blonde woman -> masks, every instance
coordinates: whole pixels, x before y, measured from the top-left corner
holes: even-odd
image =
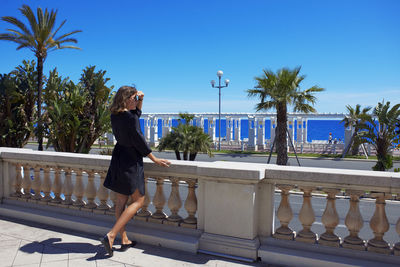
[[[117,200],[115,204],[115,214],[117,221],[110,231],[100,240],[109,256],[113,256],[113,244],[118,232],[121,237],[121,246],[120,251],[125,251],[137,243],[128,239],[125,229],[125,226],[129,221],[143,205],[145,192],[143,161],[143,157],[148,157],[155,163],[160,166],[169,167],[170,163],[168,160],[158,158],[154,156],[141,131],[139,122],[144,96],[143,92],[137,91],[135,87],[127,86],[122,86],[117,92],[111,106],[111,118],[112,130],[117,142],[114,148],[110,165],[106,178],[104,182],[104,186],[117,193]],[[134,202],[126,208],[125,207],[130,195]]]

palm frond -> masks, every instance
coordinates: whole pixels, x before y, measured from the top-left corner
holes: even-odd
[[[27,35],[32,35],[32,34],[26,26],[21,21],[14,17],[9,16],[6,16],[2,17],[2,20],[16,26],[20,29]]]
[[[64,38],[76,33],[83,32],[80,30],[74,30],[74,31],[64,34],[54,40],[57,41],[62,41],[63,38],[64,40]]]
[[[39,26],[37,22],[34,14],[30,7],[27,5],[23,5],[22,8],[20,8],[21,13],[27,18],[31,28],[33,37],[34,36],[37,37],[39,32]]]

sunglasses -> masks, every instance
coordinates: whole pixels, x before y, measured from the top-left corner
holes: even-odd
[[[134,96],[133,100],[138,101],[139,101],[139,96],[135,95],[137,96]]]

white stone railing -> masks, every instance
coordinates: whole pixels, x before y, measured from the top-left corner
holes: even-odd
[[[5,194],[8,198],[43,205],[56,206],[62,208],[73,209],[100,214],[114,215],[114,203],[116,199],[116,194],[102,186],[107,173],[110,156],[98,156],[66,153],[46,152],[39,156],[37,152],[26,150],[22,153],[10,153],[11,157],[5,158],[6,151],[2,153],[2,159],[8,163],[7,170],[9,174]],[[135,218],[139,220],[173,225],[191,228],[196,228],[197,220],[195,216],[197,209],[197,202],[195,193],[196,179],[177,176],[164,175],[161,171],[150,175],[145,172],[146,191],[144,207],[140,210]],[[188,185],[188,193],[184,207],[189,217],[181,218],[177,213],[183,205],[178,187],[183,182]],[[151,200],[148,191],[148,181],[156,181],[156,193]],[[167,200],[164,194],[163,185],[166,180],[170,182],[172,190]],[[151,213],[148,209],[150,202],[154,204],[155,212]],[[167,204],[171,214],[167,216],[163,211]]]
[[[389,229],[389,223],[385,210],[386,200],[396,198],[400,193],[400,175],[395,173],[349,170],[313,168],[281,167],[272,165],[268,167],[264,182],[276,184],[277,188],[281,191],[281,200],[276,215],[280,223],[280,227],[274,231],[273,237],[280,239],[337,247],[388,254],[400,255],[400,242],[391,245],[382,238]],[[373,238],[369,240],[364,240],[359,237],[359,233],[364,223],[363,215],[360,211],[359,206],[360,197],[364,196],[367,191],[370,198],[375,199],[375,210],[369,222],[369,226],[374,234]],[[315,220],[315,214],[311,202],[312,194],[315,191],[326,193],[326,206],[321,218],[321,222],[325,228],[325,232],[317,234],[310,230]],[[349,207],[345,220],[345,225],[349,233],[347,236],[339,236],[334,232],[339,223],[339,218],[335,203],[337,195],[348,195]],[[303,202],[298,217],[303,229],[293,230],[288,226],[293,217],[289,196],[294,188],[302,192]],[[400,206],[398,206],[398,219],[396,225],[396,231],[400,236]]]
[[[192,241],[193,253],[198,251],[227,254],[256,260],[259,256],[265,262],[271,262],[270,252],[272,239],[289,246],[307,243],[312,244],[311,250],[319,254],[321,250],[316,247],[329,247],[342,255],[351,250],[351,257],[355,257],[355,251],[363,250],[361,258],[371,255],[389,254],[396,262],[400,262],[400,243],[387,243],[383,237],[389,228],[385,207],[386,200],[400,194],[400,174],[380,172],[282,166],[233,162],[200,162],[172,161],[171,168],[162,168],[145,159],[146,197],[144,206],[133,219],[142,227],[158,225],[158,230],[183,234],[197,233]],[[0,180],[2,184],[0,191],[3,203],[0,207],[0,215],[5,204],[25,203],[42,208],[70,209],[89,214],[112,219],[115,194],[102,186],[109,164],[110,156],[35,151],[23,149],[0,148]],[[359,208],[359,198],[367,191],[375,201],[375,211],[368,223],[375,236],[369,240],[363,240],[358,234],[365,220],[370,214],[363,214]],[[311,226],[316,222],[314,209],[312,205],[313,192],[326,193],[325,210],[320,220],[326,231],[317,234],[311,230]],[[340,220],[335,205],[337,195],[343,195],[343,191],[348,196],[349,208],[344,222],[350,234],[341,236],[334,232]],[[300,229],[291,229],[289,225],[293,218],[293,214],[289,197],[295,188],[302,197],[302,205],[297,219],[302,223]],[[280,199],[279,208],[274,212],[275,189],[280,189]],[[400,236],[400,218],[395,225],[396,231]],[[274,231],[274,220],[279,220],[280,224]],[[174,248],[174,244],[157,243]],[[399,216],[400,210],[391,215]]]

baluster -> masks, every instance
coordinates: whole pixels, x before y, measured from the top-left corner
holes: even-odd
[[[184,207],[188,214],[188,217],[184,219],[184,222],[180,224],[183,227],[196,229],[197,227],[197,219],[195,215],[197,211],[197,199],[195,191],[195,187],[197,182],[197,179],[186,179],[185,181],[188,185],[188,194],[185,202]]]
[[[150,211],[148,209],[149,203],[150,205],[150,200],[148,188],[148,177],[146,177],[144,178],[145,184],[145,196],[144,203],[142,207],[138,213],[135,215],[138,215],[133,218],[136,219],[144,221],[147,221],[148,217],[152,215]]]
[[[298,233],[296,237],[296,241],[298,241],[310,243],[315,243],[316,239],[316,234],[310,230],[313,223],[315,220],[315,216],[314,211],[312,207],[311,200],[311,193],[313,189],[312,187],[304,187],[300,189],[303,191],[303,202],[302,207],[299,213],[299,219],[303,227],[303,229]]]
[[[31,198],[31,192],[30,194],[31,186],[31,182],[32,184],[30,173],[30,167],[27,163],[24,167],[24,177],[22,182],[23,192],[22,198],[27,198],[25,199]]]
[[[149,221],[158,223],[162,223],[165,218],[166,218],[166,214],[163,211],[164,206],[166,201],[165,198],[163,190],[164,178],[156,178],[156,192],[153,199],[153,206],[154,204],[156,210],[154,214],[148,219]]]
[[[289,192],[293,187],[294,186],[284,185],[279,185],[277,186],[281,191],[281,199],[279,207],[277,213],[277,218],[279,219],[281,226],[277,229],[276,230],[273,236],[276,238],[280,239],[293,240],[295,233],[292,229],[289,228],[289,224],[293,217],[293,215],[289,200]]]
[[[64,183],[62,187],[63,189],[63,193],[65,198],[62,202],[62,204],[66,205],[70,205],[73,203],[71,198],[73,189],[72,180],[71,178],[72,174],[72,170],[69,168],[65,168],[64,171],[65,176]]]
[[[32,197],[32,199],[39,200],[42,198],[40,191],[41,191],[41,183],[40,170],[40,166],[36,165],[34,168],[34,179],[32,184],[32,188],[34,192],[34,194]]]
[[[79,170],[74,170],[74,171],[76,175],[76,179],[75,184],[73,188],[73,194],[75,195],[76,199],[73,203],[73,206],[78,207],[78,209],[86,204],[83,200],[84,192],[84,188],[82,174],[83,173],[82,169],[77,169]]]
[[[88,183],[86,189],[85,195],[86,195],[88,201],[86,205],[85,206],[86,209],[93,209],[97,207],[97,204],[93,201],[95,200],[97,191],[95,185],[94,181],[95,177],[95,171],[93,170],[89,170],[88,172],[87,170],[88,176]]]
[[[394,251],[394,255],[400,256],[400,242],[399,242],[397,243],[396,243],[393,249]],[[398,234],[399,236],[400,234],[400,218],[399,218],[396,224],[396,231]]]
[[[54,181],[52,185],[52,190],[55,196],[51,201],[53,203],[59,203],[62,201],[61,196],[61,191],[62,187],[61,182],[61,169],[57,167],[54,170]]]
[[[334,234],[334,230],[339,223],[339,217],[337,212],[335,203],[336,195],[340,190],[334,189],[327,189],[323,191],[327,192],[327,200],[326,207],[321,220],[326,230],[320,237],[318,243],[325,245],[339,247],[340,245],[340,238]]]
[[[47,202],[51,201],[52,199],[51,194],[50,196],[51,191],[51,187],[52,185],[50,177],[50,168],[49,166],[45,166],[43,169],[44,173],[44,177],[42,187],[42,191],[44,195],[44,197],[40,200]]]
[[[345,224],[350,234],[346,237],[345,237],[342,245],[344,248],[348,248],[358,250],[364,250],[366,249],[364,240],[360,239],[358,235],[359,232],[363,226],[363,219],[359,207],[359,197],[365,193],[363,191],[347,190],[347,193],[350,194],[350,206],[347,214],[345,220]]]
[[[103,184],[106,177],[107,173],[106,171],[101,171],[100,173],[99,171],[100,179],[100,183],[98,191],[97,190],[97,195],[100,201],[100,203],[98,207],[96,208],[99,210],[107,210],[110,208],[107,202],[109,195],[107,188],[104,187]]]
[[[21,197],[22,193],[21,192],[22,179],[21,168],[21,164],[15,164],[16,172],[16,176],[13,182],[13,185],[14,191],[11,195],[11,196],[16,197]]]
[[[372,196],[376,198],[375,206],[375,211],[370,221],[370,226],[374,234],[374,238],[368,241],[367,248],[368,251],[371,251],[386,254],[390,254],[390,248],[387,242],[383,239],[384,233],[389,230],[389,225],[385,210],[385,204],[386,206],[385,199],[385,193],[373,193]]]
[[[170,196],[168,200],[168,206],[171,212],[171,213],[170,217],[169,215],[166,223],[172,225],[179,226],[179,222],[183,221],[182,220],[182,217],[178,215],[179,210],[182,206],[182,203],[179,192],[179,179],[170,177],[169,179],[172,183]]]

